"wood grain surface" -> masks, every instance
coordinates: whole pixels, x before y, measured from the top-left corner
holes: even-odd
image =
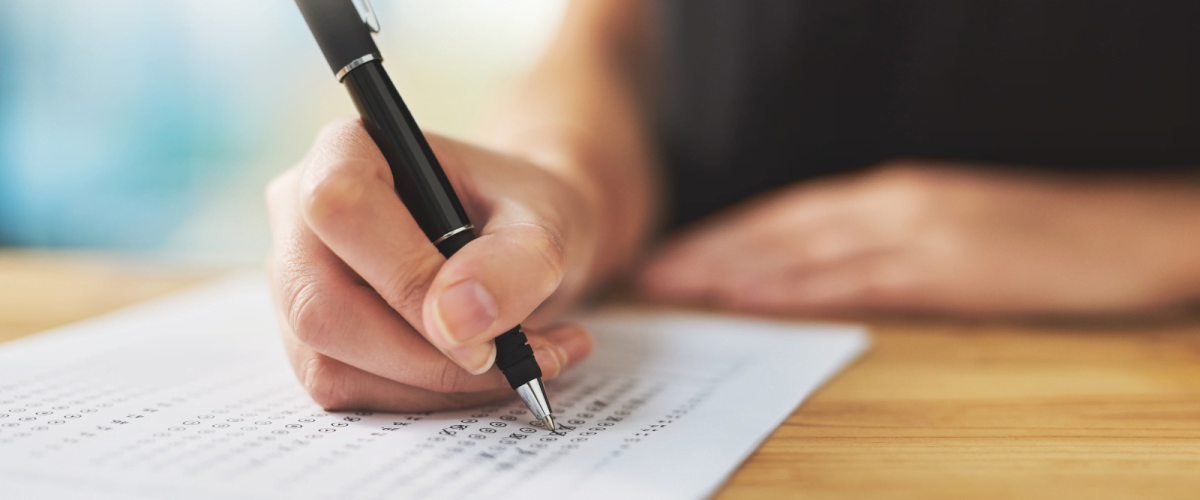
[[[133,258],[72,252],[26,251],[2,250],[0,254],[0,342],[95,316],[196,284],[220,274],[220,270],[202,269],[182,270],[176,267],[144,262]]]
[[[801,406],[732,477],[717,494],[718,499],[833,498],[940,499],[1056,498],[1200,498],[1200,318],[1180,318],[1110,323],[1005,324],[943,321],[872,321],[873,348]],[[218,274],[212,271],[186,272],[99,256],[71,254],[0,252],[0,341],[82,319],[191,285]]]
[[[1200,324],[1193,319],[1104,325],[1008,325],[926,322],[873,324],[874,348],[803,404],[740,469],[716,498],[795,498],[980,499],[1003,498],[1200,498]]]

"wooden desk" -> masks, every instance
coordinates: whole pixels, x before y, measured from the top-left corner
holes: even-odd
[[[1111,325],[1002,325],[960,322],[880,322],[872,325],[875,348],[804,403],[726,484],[716,498],[910,498],[919,499],[1038,498],[1200,498],[1200,319]],[[103,258],[37,254],[0,253],[0,341],[87,317],[198,282],[212,273],[177,274],[129,267]]]

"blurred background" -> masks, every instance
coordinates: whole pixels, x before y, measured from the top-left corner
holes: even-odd
[[[289,0],[5,0],[0,1],[0,65],[8,69],[0,74],[0,247],[98,250],[169,263],[227,266],[260,263],[270,244],[262,193],[268,179],[300,160],[323,123],[355,112],[350,100],[330,72],[294,4]],[[423,129],[466,139],[473,137],[489,107],[539,55],[562,17],[565,0],[373,0],[383,31],[377,38],[388,69]]]

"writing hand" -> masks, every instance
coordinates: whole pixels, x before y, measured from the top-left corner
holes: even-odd
[[[586,265],[587,210],[571,185],[527,162],[432,135],[427,137],[480,236],[447,261],[421,232],[394,191],[388,165],[357,119],[338,121],[324,129],[304,162],[273,180],[267,192],[274,243],[268,267],[285,346],[296,375],[317,403],[328,409],[349,408],[400,411],[420,411],[465,406],[512,394],[499,371],[492,367],[495,354],[492,338],[522,322],[556,291],[569,295],[578,290],[559,290],[564,276]],[[590,354],[592,338],[577,325],[528,329],[528,339],[546,379]],[[526,324],[539,325],[537,316]]]

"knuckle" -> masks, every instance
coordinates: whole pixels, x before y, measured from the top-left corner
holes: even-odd
[[[302,384],[315,403],[326,409],[338,409],[352,407],[354,402],[353,394],[345,378],[341,376],[342,366],[336,361],[323,355],[315,353],[308,358],[300,369]]]
[[[898,262],[880,262],[865,268],[859,277],[858,297],[867,305],[878,306],[895,305],[912,299],[921,292],[921,278],[911,271],[911,267]]]
[[[393,309],[400,312],[421,310],[428,287],[440,266],[435,262],[439,254],[430,254],[426,257],[416,260],[400,259],[398,264],[389,274],[390,278],[379,292]]]
[[[817,262],[831,262],[860,252],[869,245],[859,235],[852,233],[827,231],[814,234],[805,244],[803,256]]]
[[[344,117],[328,122],[318,133],[314,151],[321,152],[326,152],[330,150],[339,150],[360,151],[366,148],[367,144],[370,140],[360,119],[355,117]]]
[[[563,274],[566,263],[566,253],[562,239],[558,234],[545,226],[536,224],[528,224],[518,233],[519,237],[516,243],[526,253],[536,256],[551,275],[557,278]]]
[[[892,220],[905,228],[912,229],[929,221],[933,215],[939,213],[939,202],[936,198],[938,191],[932,183],[925,179],[923,173],[893,180],[885,186],[879,199],[886,204],[891,215]]]
[[[351,117],[342,117],[333,120],[323,126],[318,133],[319,138],[335,137],[353,130],[360,123],[359,119]]]
[[[284,287],[287,320],[297,338],[302,342],[317,351],[324,351],[331,336],[324,312],[320,306],[321,294],[320,287],[314,279],[298,278],[289,281]]]
[[[332,166],[329,172],[313,182],[307,183],[301,193],[305,213],[309,218],[319,220],[329,219],[333,215],[351,210],[359,204],[365,193],[365,179],[360,175],[355,174],[346,165],[356,162],[343,161]]]
[[[441,363],[441,369],[437,371],[438,376],[432,380],[429,388],[434,391],[447,393],[464,392],[466,378],[469,374],[452,362],[446,360]]]

